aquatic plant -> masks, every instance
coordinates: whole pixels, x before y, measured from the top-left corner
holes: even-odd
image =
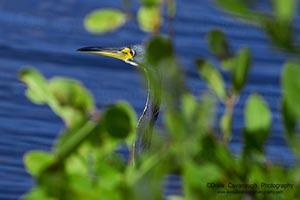
[[[159,68],[164,76],[162,87],[162,101],[164,108],[162,114],[163,128],[155,127],[153,142],[150,150],[141,155],[134,164],[122,158],[115,150],[120,144],[126,144],[129,148],[136,139],[136,130],[137,117],[132,107],[127,102],[118,102],[105,108],[96,108],[92,95],[82,84],[72,79],[57,77],[47,80],[37,71],[32,68],[23,69],[20,73],[20,78],[28,87],[26,94],[31,101],[37,104],[47,104],[65,123],[65,129],[58,138],[51,152],[39,151],[28,152],[24,157],[25,165],[36,181],[36,186],[23,197],[27,200],[92,199],[126,200],[131,199],[143,200],[162,199],[174,200],[223,199],[300,199],[300,181],[299,150],[300,146],[298,125],[300,118],[300,95],[299,87],[300,66],[297,61],[287,61],[282,72],[282,107],[281,111],[286,139],[297,160],[293,165],[287,166],[272,162],[266,157],[264,149],[265,143],[269,136],[272,123],[272,114],[267,103],[262,96],[254,92],[248,98],[244,111],[243,147],[240,153],[234,154],[230,151],[228,143],[231,139],[234,107],[246,84],[248,73],[251,67],[251,52],[247,47],[235,52],[230,51],[230,43],[222,31],[215,29],[208,33],[207,38],[210,51],[220,62],[210,61],[204,58],[196,58],[195,62],[200,76],[199,81],[205,81],[209,89],[199,97],[192,94],[184,82],[184,75],[175,55],[172,41],[173,29],[169,26],[169,38],[160,37],[160,27],[163,23],[162,10],[166,4],[169,24],[175,15],[175,0],[143,0],[137,16],[142,29],[154,34],[147,43],[144,64]],[[110,10],[98,10],[89,15],[85,20],[86,27],[93,32],[110,31],[126,23],[126,12]],[[163,196],[162,184],[168,174],[176,174],[182,178],[183,195]],[[219,0],[218,4],[241,15],[246,15],[247,19],[257,19],[257,13],[250,12],[243,1]],[[278,0],[274,5],[275,16],[268,16],[268,19],[275,20],[291,20],[291,9],[282,11]],[[215,111],[218,101],[226,107],[218,126]],[[295,52],[285,37],[274,44],[284,47]],[[115,23],[107,25],[103,22],[107,17],[116,18]],[[230,84],[226,85],[223,77],[225,73],[230,74],[231,80]],[[277,26],[277,31],[285,33],[285,26]],[[286,1],[288,9],[294,1]],[[129,1],[124,1],[125,7],[129,9]],[[162,131],[168,137],[158,137]],[[159,57],[156,52],[162,52]]]

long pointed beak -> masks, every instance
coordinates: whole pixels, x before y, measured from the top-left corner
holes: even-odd
[[[89,53],[96,54],[100,55],[114,58],[119,59],[124,61],[128,59],[128,58],[127,54],[122,51],[122,49],[116,48],[111,48],[93,47],[85,47],[83,48],[77,49],[77,51]]]

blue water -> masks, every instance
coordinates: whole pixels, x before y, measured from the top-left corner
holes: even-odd
[[[146,97],[143,81],[134,68],[120,61],[92,55],[82,54],[75,51],[79,47],[95,45],[104,46],[120,46],[142,42],[150,36],[140,31],[134,20],[114,33],[100,36],[87,33],[84,28],[82,22],[85,15],[96,8],[111,7],[119,8],[121,1],[72,0],[48,1],[30,0],[22,1],[0,0],[0,7],[0,122],[0,200],[17,199],[33,185],[33,179],[25,172],[22,159],[23,154],[29,150],[38,149],[50,150],[56,136],[63,128],[63,124],[57,116],[46,106],[33,105],[24,95],[25,86],[18,81],[17,75],[19,70],[25,66],[34,66],[49,78],[56,75],[72,77],[81,81],[94,95],[98,107],[113,103],[119,100],[125,100],[131,103],[139,114],[141,113]],[[221,28],[227,33],[234,50],[248,45],[253,52],[253,65],[247,85],[235,109],[234,118],[234,136],[230,148],[237,153],[241,148],[243,120],[243,110],[245,101],[251,92],[259,92],[269,104],[273,114],[273,123],[271,136],[267,143],[266,152],[272,161],[288,164],[293,162],[294,158],[287,147],[281,126],[280,107],[280,74],[283,64],[289,56],[277,52],[268,45],[267,37],[260,30],[241,23],[228,16],[223,15],[209,0],[180,0],[177,5],[177,15],[174,23],[176,35],[175,34],[176,51],[180,57],[180,61],[188,74],[187,83],[194,94],[199,95],[206,87],[200,80],[192,60],[196,57],[212,58],[207,49],[205,34],[212,28]],[[180,183],[176,177],[170,176],[167,185],[166,193],[178,193]],[[265,8],[265,4],[258,4],[260,8]],[[217,112],[222,113],[222,107]]]

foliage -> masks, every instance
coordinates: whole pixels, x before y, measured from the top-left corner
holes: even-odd
[[[162,101],[164,105],[163,120],[163,128],[156,128],[153,133],[165,132],[168,137],[164,139],[154,138],[151,149],[140,156],[136,161],[123,159],[114,150],[124,142],[128,147],[137,139],[136,132],[137,117],[132,107],[123,101],[97,111],[92,95],[82,84],[74,80],[63,78],[55,78],[47,80],[38,72],[30,67],[20,71],[20,78],[28,87],[26,94],[31,101],[38,104],[46,104],[65,122],[66,127],[57,140],[51,152],[33,151],[26,154],[24,160],[27,169],[35,179],[37,186],[24,196],[24,200],[95,199],[123,200],[132,199],[158,200],[163,199],[162,183],[168,174],[177,174],[183,181],[183,195],[164,197],[169,200],[228,199],[299,199],[300,175],[299,163],[286,167],[273,163],[266,158],[264,148],[271,130],[273,116],[266,101],[259,94],[254,93],[249,96],[244,111],[243,150],[235,155],[229,149],[228,143],[232,138],[231,127],[235,103],[245,87],[252,60],[250,49],[244,48],[232,53],[227,36],[219,30],[215,29],[208,33],[207,39],[210,51],[220,63],[199,58],[195,60],[200,77],[210,87],[210,92],[204,92],[200,98],[190,93],[184,82],[184,77],[175,55],[172,40],[155,35],[145,44],[146,52],[143,65],[150,66],[154,69],[149,71],[149,77],[156,77],[158,72],[162,74]],[[286,139],[298,160],[300,145],[298,129],[300,116],[300,103],[299,88],[300,64],[295,61],[289,61],[284,67],[282,78],[282,115]],[[268,17],[247,7],[247,2],[242,0],[215,0],[218,4],[234,13],[251,21],[262,19],[260,25],[280,24],[277,31],[287,27],[281,22],[290,22],[295,13],[291,6],[294,1],[287,1],[287,7],[281,8],[283,4],[279,1],[274,1],[274,17]],[[155,0],[143,0],[138,15],[141,29],[158,35],[162,21],[162,9],[165,2],[169,19],[175,16],[175,2],[171,0],[167,1]],[[86,26],[93,32],[104,32],[119,27],[124,21],[125,17],[116,10],[96,11],[87,17]],[[218,100],[225,105],[225,111],[216,130],[217,123],[215,112]],[[288,33],[275,43],[292,50]],[[105,25],[106,16],[116,16],[124,19],[116,21],[114,25]],[[224,73],[230,74],[232,80],[226,85]],[[271,37],[276,41],[278,37],[271,31]],[[154,88],[160,86],[158,82],[153,82]],[[272,188],[271,183],[280,188]],[[284,184],[292,184],[287,189]],[[263,184],[270,185],[265,188]]]
[[[259,0],[213,0],[216,4],[225,11],[237,17],[242,20],[259,27],[268,35],[271,41],[273,46],[278,47],[288,52],[293,53],[300,54],[300,44],[299,37],[296,37],[296,27],[294,27],[294,21],[298,13],[299,17],[299,0],[288,0],[284,1],[278,0],[271,1],[271,12],[263,12],[255,7],[255,3],[259,3]]]
[[[100,9],[94,11],[87,16],[86,17],[84,21],[84,24],[88,31],[92,32],[93,33],[103,33],[111,31],[121,26],[125,23],[125,16],[121,11],[114,9]],[[97,22],[102,21],[102,24]]]
[[[81,84],[74,80],[57,77],[47,81],[45,79],[40,73],[30,68],[25,68],[20,73],[20,80],[29,86],[28,90],[26,92],[27,97],[37,104],[48,104],[55,113],[61,117],[68,126],[71,126],[80,122],[84,120],[88,114],[92,112],[95,107],[93,98],[89,92],[85,90]]]

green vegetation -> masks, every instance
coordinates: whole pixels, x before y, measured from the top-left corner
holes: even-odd
[[[85,19],[84,23],[87,30],[93,33],[102,33],[111,31],[119,27],[125,23],[126,21],[125,16],[122,12],[115,9],[99,9],[89,14]],[[97,22],[102,21],[102,24]]]
[[[24,158],[25,165],[36,181],[36,186],[24,196],[24,200],[129,200],[163,200],[162,184],[167,174],[177,174],[183,179],[183,195],[169,196],[167,200],[233,199],[300,199],[300,175],[299,158],[300,146],[298,125],[300,121],[300,64],[296,61],[287,61],[284,67],[282,77],[282,115],[286,139],[297,160],[294,165],[287,167],[272,162],[265,157],[264,146],[270,134],[272,122],[272,114],[266,101],[259,94],[254,93],[249,96],[244,110],[243,150],[235,156],[228,148],[228,143],[231,139],[234,107],[245,86],[252,59],[250,49],[243,48],[236,52],[229,52],[230,44],[225,34],[218,30],[212,30],[207,36],[210,51],[219,61],[220,68],[215,66],[218,63],[201,58],[194,59],[200,76],[199,81],[206,81],[210,91],[202,94],[200,98],[189,92],[183,80],[183,74],[174,54],[172,39],[172,19],[175,15],[175,1],[143,0],[137,16],[141,29],[155,35],[147,42],[144,64],[158,68],[164,76],[162,87],[162,102],[164,106],[162,116],[164,128],[155,128],[151,149],[139,157],[135,163],[125,161],[114,151],[118,146],[125,143],[129,148],[136,139],[136,130],[137,117],[132,107],[123,101],[103,109],[96,109],[92,95],[78,81],[58,77],[47,80],[38,72],[30,68],[23,69],[20,73],[20,78],[28,87],[26,94],[31,101],[38,104],[47,104],[65,122],[66,127],[57,140],[51,152],[36,151],[28,152]],[[218,5],[242,19],[259,24],[270,37],[273,44],[282,50],[297,54],[300,46],[294,39],[292,21],[296,14],[295,1],[274,1],[272,15],[266,15],[250,7],[252,1],[240,0],[214,0]],[[121,11],[111,9],[92,12],[85,20],[86,29],[97,33],[111,31],[123,24],[127,20]],[[216,131],[212,127],[217,124],[215,112],[217,100],[225,105],[225,110],[219,125],[221,139],[217,137]],[[161,14],[166,6],[168,21],[170,39],[160,37],[160,27],[163,23]],[[223,73],[231,74],[231,84],[225,87]],[[156,136],[161,132],[165,132],[169,137],[163,139]],[[106,24],[107,17],[116,18],[110,24]],[[129,1],[124,1],[126,9],[130,6]]]

